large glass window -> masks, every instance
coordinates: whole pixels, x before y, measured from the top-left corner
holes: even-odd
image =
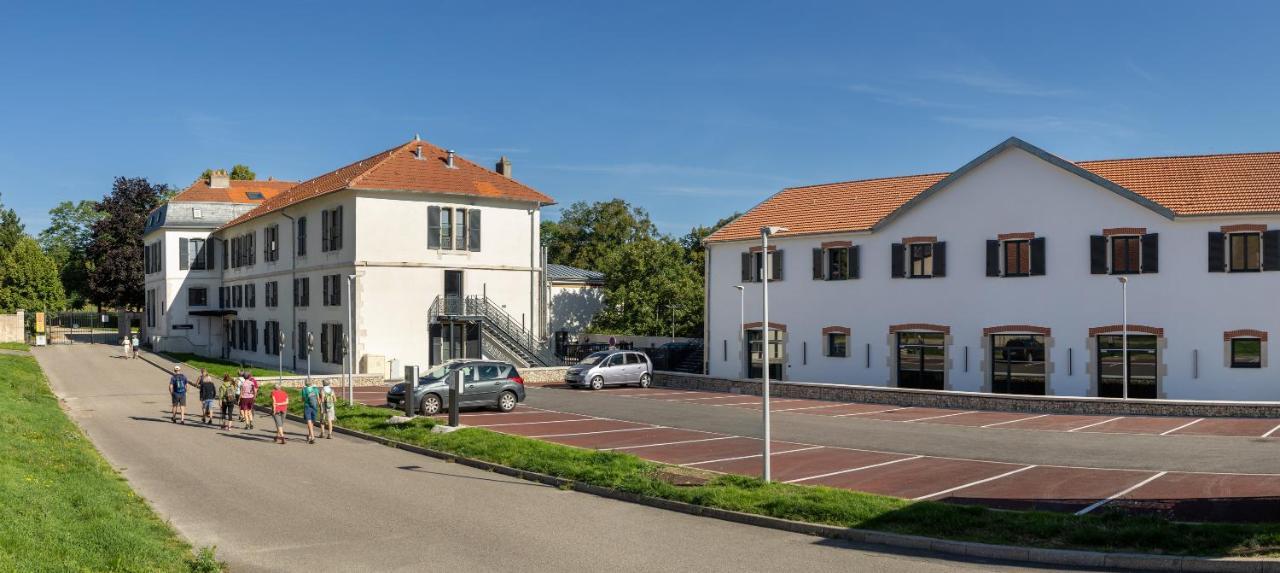
[[[1024,240],[1011,240],[1004,242],[1005,257],[1004,272],[1004,276],[1030,276],[1030,241]]]
[[[1257,338],[1235,338],[1230,341],[1231,360],[1230,363],[1232,368],[1261,368],[1262,364],[1262,353],[1261,340]]]
[[[761,341],[762,334],[759,328],[745,330],[745,337],[748,350],[748,378],[762,378],[764,360]],[[771,379],[781,379],[785,362],[785,332],[777,329],[770,329],[769,371]]]
[[[1140,273],[1140,236],[1112,236],[1111,241],[1112,257],[1112,274]]]
[[[1046,394],[1046,357],[1044,336],[1027,334],[999,334],[991,336],[992,360],[992,393],[1042,395]]]
[[[945,334],[936,332],[901,332],[897,334],[898,354],[898,387],[943,390],[945,385]]]
[[[1152,335],[1128,335],[1128,397],[1133,398],[1149,398],[1153,399],[1157,397],[1157,362],[1156,337]],[[1098,395],[1104,397],[1122,397],[1124,390],[1123,382],[1124,378],[1123,339],[1121,335],[1099,335],[1097,339],[1098,357]]]
[[[910,274],[911,277],[931,277],[933,274],[933,243],[910,244],[910,263],[911,261]]]
[[[1230,235],[1230,272],[1256,272],[1260,270],[1261,264],[1261,236],[1257,233],[1238,233]]]

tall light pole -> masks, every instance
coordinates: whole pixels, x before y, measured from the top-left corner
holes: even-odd
[[[768,248],[768,237],[788,229],[775,226],[761,227],[762,249],[762,294],[763,316],[761,329],[762,335],[763,362],[762,381],[762,402],[764,434],[763,455],[763,479],[767,484],[771,479],[771,429],[769,372],[770,364],[770,331],[768,305],[768,283],[773,273]]]
[[[354,296],[354,283],[359,274],[354,273],[346,275],[348,280],[347,299],[348,320],[347,325],[347,332],[344,338],[344,349],[346,350],[348,367],[347,378],[348,402],[354,404],[354,370],[356,366],[354,351],[355,347],[355,335],[354,322],[356,314],[353,304]]]
[[[1128,400],[1128,369],[1129,365],[1128,361],[1127,328],[1128,323],[1127,318],[1127,288],[1128,278],[1121,275],[1118,279],[1122,287],[1122,398]]]
[[[734,287],[740,296],[740,324],[737,335],[739,342],[740,357],[744,360],[739,361],[740,368],[744,368],[746,353],[743,346],[744,340],[745,310],[745,287],[742,285],[735,285]]]

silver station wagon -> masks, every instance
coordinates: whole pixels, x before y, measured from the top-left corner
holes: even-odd
[[[640,352],[620,350],[608,350],[594,353],[585,357],[577,364],[569,368],[565,376],[565,381],[568,385],[576,387],[589,387],[594,390],[599,390],[608,385],[622,385],[633,384],[643,387],[649,387],[652,379],[653,368],[648,356]]]

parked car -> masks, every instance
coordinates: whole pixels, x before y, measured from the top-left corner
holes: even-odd
[[[455,372],[462,376],[463,390],[458,407],[493,407],[503,412],[509,412],[526,398],[524,382],[514,365],[506,362],[483,360],[454,360],[437,366],[419,378],[414,398],[417,402],[416,412],[423,415],[435,415],[449,407],[449,385]],[[391,386],[386,396],[388,406],[399,409],[403,408],[406,384],[402,383]]]
[[[565,382],[571,386],[585,386],[597,391],[608,385],[618,385],[635,384],[641,387],[647,387],[651,384],[653,368],[651,361],[644,353],[626,350],[607,350],[590,354],[568,369],[565,376]]]

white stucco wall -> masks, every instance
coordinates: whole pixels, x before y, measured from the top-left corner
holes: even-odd
[[[591,319],[604,305],[604,289],[597,286],[566,284],[553,284],[548,288],[549,314],[549,322],[548,331],[552,333],[562,330],[571,334],[584,332]]]
[[[770,321],[788,326],[786,379],[825,382],[889,385],[894,350],[888,328],[893,324],[926,323],[950,326],[947,389],[982,391],[986,374],[982,328],[991,326],[1025,324],[1051,328],[1049,394],[1087,396],[1091,388],[1089,328],[1121,322],[1121,288],[1115,276],[1090,274],[1089,237],[1113,227],[1145,227],[1148,233],[1160,233],[1158,274],[1129,275],[1129,323],[1163,328],[1161,397],[1184,399],[1280,400],[1280,379],[1271,367],[1259,369],[1230,369],[1223,364],[1223,332],[1248,328],[1277,333],[1280,323],[1272,298],[1280,284],[1280,272],[1244,273],[1207,273],[1207,233],[1227,224],[1256,223],[1280,229],[1280,216],[1253,216],[1170,219],[1018,149],[1010,149],[982,164],[944,190],[913,207],[874,234],[836,234],[770,240],[784,251],[784,280],[770,283]],[[732,285],[740,284],[740,254],[759,241],[709,244],[708,369],[713,376],[743,376],[743,359],[739,351],[739,298]],[[985,276],[985,241],[1010,232],[1033,232],[1046,239],[1046,276],[1000,278]],[[891,244],[913,236],[934,236],[947,243],[947,277],[928,279],[895,279],[890,276]],[[848,240],[860,246],[861,279],[842,281],[812,280],[811,249],[831,240]],[[822,327],[849,326],[849,358],[822,357]],[[746,323],[761,320],[761,283],[745,284]],[[1198,377],[1193,377],[1193,352],[1198,352]],[[966,347],[970,358],[967,372],[962,361]],[[802,344],[807,343],[807,363],[802,358]],[[869,368],[863,355],[870,346]]]

